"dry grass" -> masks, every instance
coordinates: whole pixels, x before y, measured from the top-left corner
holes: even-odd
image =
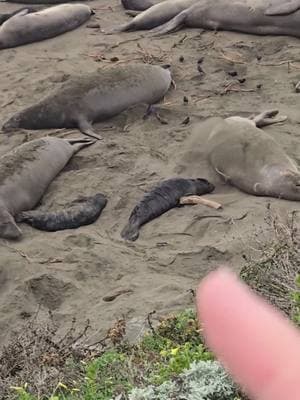
[[[295,304],[293,298],[292,294],[299,290],[296,284],[296,278],[300,272],[300,237],[296,227],[296,213],[292,212],[288,215],[287,222],[283,223],[278,215],[268,207],[266,221],[270,228],[270,236],[267,241],[262,244],[258,239],[257,243],[258,257],[246,259],[246,263],[241,272],[241,277],[257,292],[266,298],[272,304],[279,308],[290,317],[293,318]]]

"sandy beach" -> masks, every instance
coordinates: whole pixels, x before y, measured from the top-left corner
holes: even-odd
[[[101,192],[107,196],[108,203],[97,223],[77,229],[50,233],[38,231],[22,223],[23,239],[19,242],[0,241],[0,344],[7,342],[13,329],[20,327],[40,308],[45,311],[51,310],[63,333],[74,316],[80,326],[89,318],[91,326],[90,337],[93,342],[102,337],[117,318],[125,317],[129,324],[143,319],[155,309],[157,315],[192,306],[193,298],[190,289],[195,289],[200,279],[221,263],[228,262],[237,272],[241,267],[244,254],[255,253],[256,241],[268,240],[269,232],[265,217],[268,204],[285,219],[286,212],[300,211],[300,203],[247,195],[223,183],[205,162],[201,141],[195,143],[189,139],[196,123],[208,117],[249,116],[267,109],[277,108],[289,118],[285,123],[266,128],[294,160],[300,161],[300,94],[295,92],[294,84],[300,80],[299,39],[288,37],[264,37],[226,32],[205,32],[189,29],[155,39],[147,37],[147,32],[136,32],[105,36],[99,28],[88,28],[89,23],[98,23],[103,30],[130,19],[117,0],[96,0],[89,3],[97,14],[78,29],[49,40],[1,51],[0,62],[0,125],[14,113],[34,103],[58,87],[71,76],[122,63],[146,62],[171,65],[176,88],[171,88],[161,105],[161,116],[169,122],[165,126],[153,117],[143,120],[145,105],[138,106],[108,121],[95,125],[96,129],[105,139],[78,153],[49,187],[40,207],[49,210],[59,209],[78,196]],[[144,226],[137,241],[132,243],[121,239],[120,234],[133,208],[146,191],[161,180],[177,176],[206,178],[216,185],[216,191],[204,197],[223,204],[223,210],[216,210],[200,205],[174,209]],[[9,136],[0,133],[0,156],[26,140],[49,135],[64,137],[81,137],[79,131],[19,131]],[[18,4],[0,3],[1,12],[20,8]],[[197,70],[197,62],[202,56],[204,75]],[[123,291],[111,302],[102,299]]]

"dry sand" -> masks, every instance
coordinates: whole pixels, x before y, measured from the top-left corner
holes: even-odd
[[[74,315],[80,325],[89,317],[92,327],[92,340],[97,340],[118,317],[124,316],[129,321],[143,320],[149,312],[156,310],[158,314],[190,306],[194,303],[189,289],[194,289],[202,277],[225,260],[236,270],[240,268],[243,254],[248,254],[255,245],[255,233],[261,228],[260,240],[267,240],[268,234],[264,219],[267,205],[270,201],[273,209],[285,212],[300,209],[299,203],[251,196],[223,184],[204,163],[200,143],[191,147],[189,140],[192,126],[199,120],[211,116],[249,115],[266,109],[277,108],[289,118],[285,124],[267,128],[294,159],[300,160],[300,127],[299,94],[295,93],[293,83],[300,79],[300,63],[286,63],[299,58],[300,40],[287,37],[262,37],[226,32],[215,33],[186,30],[160,38],[142,38],[143,32],[126,33],[105,37],[100,30],[85,27],[92,22],[98,22],[103,29],[130,19],[117,1],[98,0],[91,3],[97,14],[88,23],[76,30],[46,41],[2,51],[0,57],[0,122],[2,123],[15,112],[33,103],[56,88],[72,74],[80,74],[100,68],[108,68],[115,62],[146,61],[171,64],[177,87],[167,94],[161,115],[168,120],[168,125],[162,125],[154,118],[141,120],[146,107],[140,106],[96,127],[105,139],[77,154],[52,184],[42,201],[42,208],[54,209],[82,194],[104,193],[110,201],[95,225],[53,233],[42,232],[22,224],[24,239],[17,243],[0,241],[1,260],[0,269],[0,340],[5,343],[13,329],[19,326],[41,306],[52,311],[63,332]],[[133,243],[127,243],[120,239],[120,233],[133,207],[147,189],[162,179],[177,176],[210,178],[217,186],[215,193],[205,196],[223,204],[224,210],[215,210],[202,206],[189,206],[172,210],[142,228],[139,240]],[[24,141],[47,134],[61,136],[79,136],[79,132],[57,131],[30,132],[20,131],[11,136],[1,135],[1,155]],[[225,86],[234,79],[227,73],[234,71],[246,82],[231,87],[234,91],[224,92]],[[106,303],[103,298],[120,290],[130,291]],[[1,12],[17,9],[20,5],[0,3]],[[197,60],[204,56],[203,67],[206,74],[202,77],[197,70]],[[187,125],[181,124],[188,115],[191,122]],[[189,99],[188,105],[183,104],[184,95]],[[111,61],[115,56],[120,61]]]

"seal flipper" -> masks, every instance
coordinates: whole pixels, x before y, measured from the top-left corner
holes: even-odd
[[[103,139],[102,136],[99,135],[94,132],[92,125],[82,116],[81,115],[78,119],[78,127],[81,132],[86,135],[90,137],[94,138],[98,140],[102,140]]]
[[[264,14],[268,16],[285,15],[291,14],[295,12],[300,9],[300,0],[291,0],[289,2],[277,5],[272,6],[272,5],[265,10]]]
[[[134,225],[129,222],[123,229],[121,232],[121,237],[126,240],[134,241],[138,239],[139,235],[139,227],[135,225]]]
[[[176,16],[164,24],[158,27],[151,30],[150,31],[150,36],[154,36],[153,37],[162,35],[168,33],[174,32],[178,30],[185,25],[185,20],[189,12],[189,8],[181,12]]]
[[[279,110],[270,110],[263,112],[260,114],[251,118],[255,124],[257,128],[262,128],[262,127],[286,121],[287,117],[285,116],[278,116],[277,118],[273,118],[278,114]]]
[[[20,239],[21,235],[22,237],[22,232],[16,224],[16,223],[13,217],[5,208],[1,207],[0,210],[0,238],[15,240]]]

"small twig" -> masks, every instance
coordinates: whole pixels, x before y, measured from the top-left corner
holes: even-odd
[[[31,263],[32,261],[30,257],[25,253],[18,249],[8,245],[4,240],[2,243],[2,244],[6,247],[12,250],[20,255],[21,257],[25,258],[28,263]]]
[[[157,334],[152,324],[151,320],[151,316],[155,314],[156,312],[155,310],[151,312],[147,315],[147,319],[148,325],[151,331],[154,336],[157,336]]]
[[[223,208],[221,204],[211,200],[206,199],[200,196],[195,195],[191,195],[189,196],[184,196],[180,198],[180,204],[185,205],[192,205],[201,204],[215,209],[219,209]]]

